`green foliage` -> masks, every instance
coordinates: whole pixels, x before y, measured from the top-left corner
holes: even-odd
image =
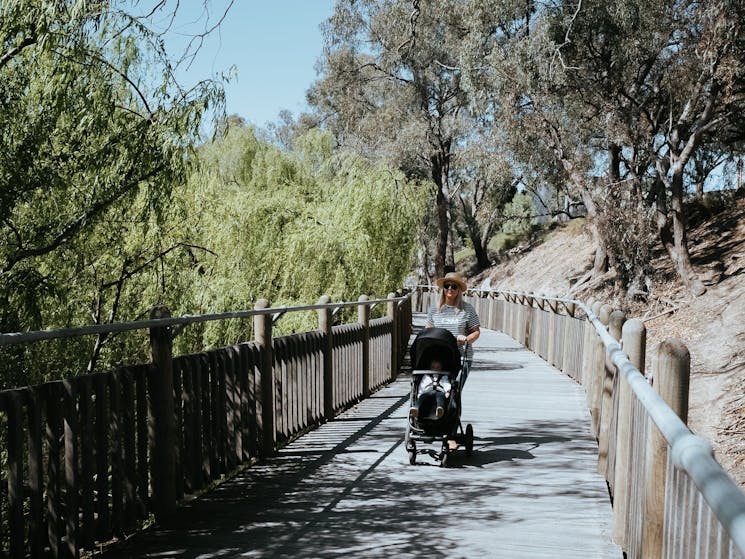
[[[107,3],[74,0],[66,2],[20,0],[0,3],[0,292],[0,330],[6,332],[85,324],[139,317],[168,282],[163,276],[167,266],[161,228],[171,219],[168,200],[172,186],[185,180],[191,147],[197,139],[200,121],[205,109],[221,107],[222,91],[218,84],[206,82],[189,91],[182,91],[172,78],[172,63],[162,45],[161,37],[145,25],[146,21]],[[2,385],[23,384],[83,371],[94,354],[90,339],[2,349]],[[138,351],[117,353],[138,359],[143,352],[141,339],[127,343]],[[127,335],[107,340],[110,349],[122,344]],[[155,13],[165,9],[165,4],[156,4]]]
[[[533,231],[533,222],[534,208],[533,199],[528,195],[524,193],[517,193],[509,203],[505,206],[504,215],[504,221],[502,227],[502,231],[507,234],[520,238],[526,238]]]
[[[411,267],[416,229],[425,205],[420,188],[405,179],[401,173],[372,165],[353,155],[333,153],[329,135],[313,130],[296,141],[297,152],[289,153],[258,141],[250,128],[233,129],[222,141],[202,148],[198,172],[191,177],[187,190],[197,206],[204,209],[195,230],[202,231],[198,242],[213,254],[206,265],[210,279],[202,294],[202,310],[216,311],[252,307],[258,298],[267,298],[273,306],[314,303],[321,294],[328,294],[334,301],[355,300],[361,294],[383,296],[399,287]],[[287,316],[277,324],[281,331],[312,328],[317,319],[314,313],[303,317]],[[207,328],[207,341],[230,337],[238,333],[224,330],[229,326],[213,324]]]
[[[334,152],[329,136],[316,130],[296,139],[297,151],[289,153],[258,139],[251,129],[238,126],[227,131],[219,140],[201,147],[192,159],[187,180],[169,187],[168,203],[154,205],[149,189],[142,188],[125,203],[109,206],[86,230],[51,252],[20,262],[14,271],[26,273],[30,288],[23,290],[8,289],[3,313],[16,319],[3,331],[72,326],[147,318],[153,304],[164,304],[174,316],[251,309],[259,298],[267,298],[273,306],[314,303],[324,293],[336,301],[356,300],[361,293],[380,298],[399,288],[412,265],[416,229],[426,207],[425,188],[406,180],[401,173],[371,164],[356,156]],[[99,338],[94,337],[70,339],[2,348],[0,372],[3,387],[34,383],[149,359],[146,331]],[[180,353],[251,339],[251,319],[188,326],[176,339],[175,350]],[[275,326],[278,334],[315,328],[317,313],[286,314]]]

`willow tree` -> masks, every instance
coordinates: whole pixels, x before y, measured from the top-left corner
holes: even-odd
[[[205,110],[221,103],[221,89],[206,81],[187,91],[180,88],[173,75],[173,65],[159,33],[148,27],[149,14],[172,15],[164,2],[153,2],[149,7],[135,3],[22,0],[0,4],[0,215],[0,324],[3,330],[48,327],[43,315],[43,301],[63,293],[76,273],[61,272],[44,259],[73,247],[77,249],[64,260],[85,261],[86,240],[113,210],[112,225],[122,223],[119,208],[127,208],[140,196],[144,196],[144,212],[161,208],[172,185],[184,179],[189,147],[197,140],[200,120]],[[119,5],[142,9],[142,16],[119,9]],[[130,215],[122,219],[134,222],[143,217]]]

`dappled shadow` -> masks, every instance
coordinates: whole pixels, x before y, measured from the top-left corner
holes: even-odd
[[[505,362],[488,362],[474,361],[470,367],[470,371],[507,371],[520,369],[524,367],[524,365],[519,363]]]
[[[553,522],[563,522],[586,533],[588,522],[596,522],[598,507],[607,506],[608,494],[595,472],[596,442],[582,422],[559,419],[511,419],[494,428],[495,419],[486,417],[475,423],[474,451],[469,455],[461,448],[450,455],[447,468],[440,468],[435,456],[419,455],[415,465],[410,465],[403,444],[406,421],[409,383],[404,375],[398,381],[328,423],[296,440],[274,457],[251,467],[179,510],[168,525],[154,527],[106,551],[104,558],[145,557],[196,559],[212,557],[312,557],[485,556],[494,544],[489,540],[494,529],[516,534],[524,524],[541,523],[546,510],[562,512]],[[484,361],[471,368],[476,371],[519,369],[523,364]],[[491,381],[500,377],[483,375]]]

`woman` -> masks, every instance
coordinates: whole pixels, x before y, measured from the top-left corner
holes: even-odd
[[[480,337],[480,321],[474,307],[470,303],[463,301],[463,294],[468,286],[458,273],[451,272],[435,281],[440,291],[440,297],[439,304],[430,307],[424,327],[439,327],[450,331],[456,338],[459,345],[468,344],[466,359],[469,366],[472,360],[473,354],[472,344]]]

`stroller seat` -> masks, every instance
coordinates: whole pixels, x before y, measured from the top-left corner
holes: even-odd
[[[471,425],[464,433],[460,420],[461,410],[461,392],[468,373],[465,358],[462,354],[455,338],[449,331],[441,328],[430,328],[422,331],[413,342],[410,350],[412,367],[410,402],[412,409],[408,418],[405,441],[411,464],[415,463],[417,441],[431,443],[437,441],[442,443],[442,451],[440,455],[441,465],[445,465],[448,453],[452,450],[449,443],[455,442],[464,443],[468,453],[472,447],[473,438]],[[434,413],[438,405],[442,405],[444,413],[440,416]],[[438,391],[444,392],[443,397],[438,404]],[[422,382],[429,383],[420,390]]]

